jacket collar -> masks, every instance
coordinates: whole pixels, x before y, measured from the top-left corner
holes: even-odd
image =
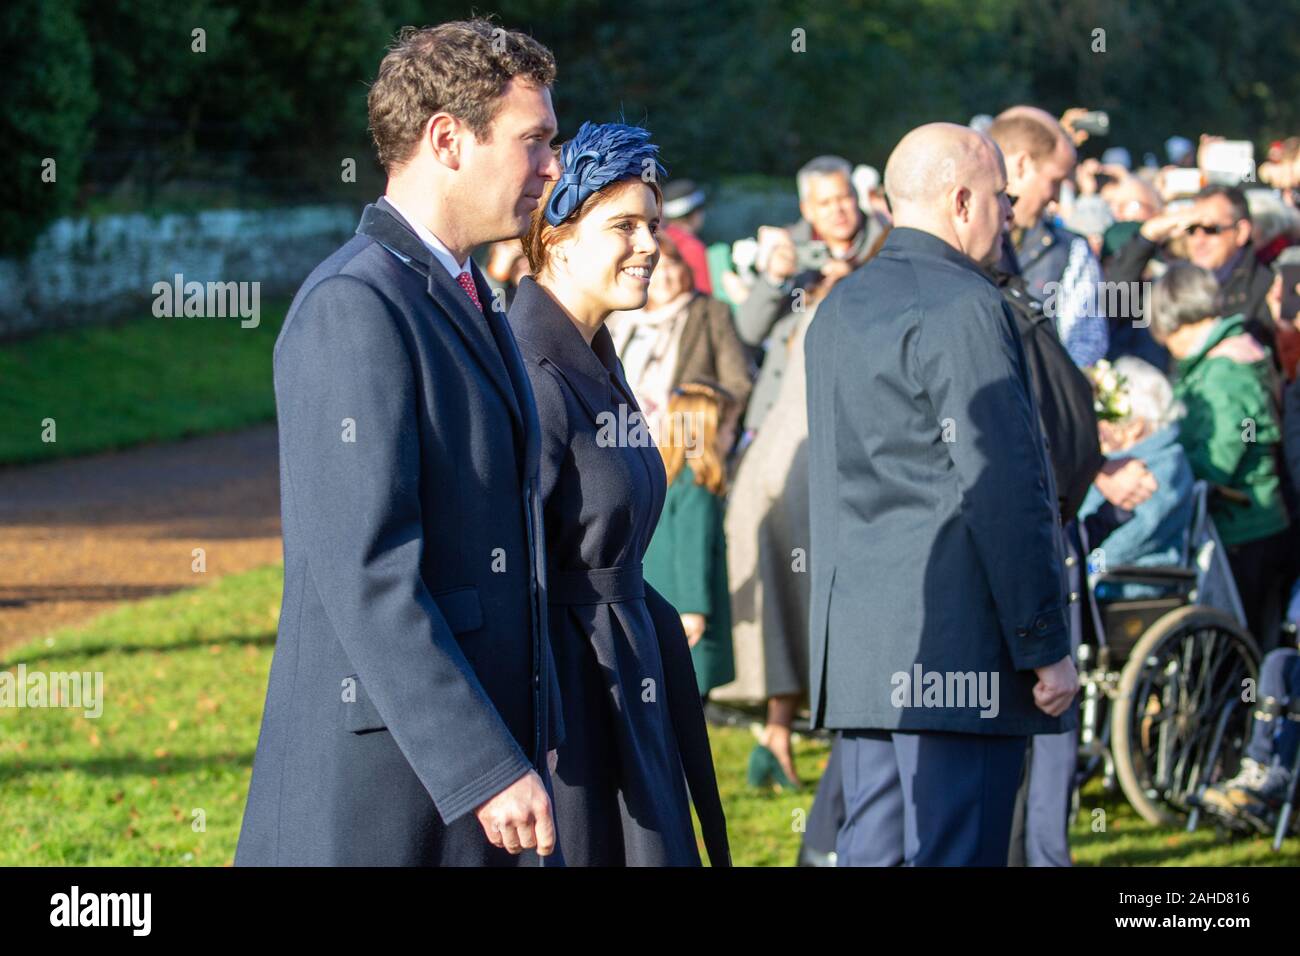
[[[1211,328],[1205,340],[1197,352],[1177,362],[1180,379],[1185,376],[1204,361],[1210,350],[1225,339],[1244,332],[1244,315],[1238,314],[1219,319]]]
[[[1022,269],[1035,262],[1051,248],[1066,239],[1052,219],[1044,215],[1033,225],[1024,231],[1016,248],[1017,258]]]
[[[881,254],[891,253],[905,258],[918,255],[938,258],[951,263],[976,275],[991,285],[995,284],[986,272],[974,261],[935,235],[909,227],[895,227],[886,238],[881,250]]]
[[[593,417],[622,401],[636,407],[630,388],[623,378],[622,370],[611,335],[604,325],[598,330],[589,346],[576,326],[563,309],[540,284],[531,277],[521,279],[509,313],[512,328],[526,351],[545,359],[563,375]],[[624,394],[617,398],[616,389],[621,389]]]
[[[1221,287],[1228,285],[1230,281],[1236,278],[1239,272],[1248,274],[1250,270],[1250,265],[1246,260],[1246,255],[1253,255],[1248,245],[1239,248],[1224,264],[1214,271],[1215,277]]]
[[[501,316],[490,314],[495,300],[491,290],[477,266],[471,259],[470,270],[481,301],[489,312],[486,316],[478,310],[465,292],[433,255],[398,211],[382,196],[375,204],[367,205],[356,233],[367,236],[380,244],[407,266],[426,278],[428,295],[448,318],[502,395],[522,435],[525,431],[522,412],[505,364],[507,357],[502,355],[489,326],[490,321],[502,322]]]
[[[1144,461],[1150,460],[1171,446],[1176,444],[1180,432],[1178,422],[1173,422],[1155,431],[1115,457],[1134,457]]]

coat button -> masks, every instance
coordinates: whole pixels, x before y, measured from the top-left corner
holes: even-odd
[[[1047,624],[1045,620],[1039,620],[1036,624],[1036,629],[1041,632],[1047,630]]]
[[[1067,567],[1072,567],[1078,562],[1074,555],[1067,555],[1065,562]]]
[[[1070,603],[1077,603],[1080,596],[1078,592],[1071,592],[1069,598]]]

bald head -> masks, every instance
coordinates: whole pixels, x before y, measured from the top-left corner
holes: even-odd
[[[931,123],[914,129],[902,138],[888,159],[884,179],[885,189],[892,206],[913,205],[932,207],[942,202],[956,184],[968,184],[981,177],[992,179],[1001,160],[996,147],[987,137],[971,128],[949,123]]]
[[[883,180],[893,210],[895,225],[927,232],[938,237],[977,262],[986,263],[994,255],[1011,208],[1005,192],[1006,176],[1000,151],[990,138],[968,127],[947,123],[933,123],[916,128],[904,136],[890,155]]]

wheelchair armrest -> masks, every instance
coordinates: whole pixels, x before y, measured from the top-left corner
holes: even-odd
[[[1124,583],[1139,579],[1165,583],[1181,581],[1194,581],[1196,577],[1196,570],[1173,566],[1118,565],[1110,567],[1096,580],[1101,581],[1113,579],[1118,583]]]
[[[1179,567],[1151,567],[1128,565],[1109,567],[1107,572],[1096,577],[1092,582],[1094,589],[1104,584],[1119,586],[1134,584],[1146,585],[1162,590],[1169,596],[1189,593],[1196,584],[1196,571]]]

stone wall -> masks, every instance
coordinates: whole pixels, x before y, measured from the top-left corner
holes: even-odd
[[[323,205],[255,210],[216,210],[158,215],[126,214],[56,220],[41,236],[34,252],[23,260],[0,259],[0,340],[41,330],[148,314],[156,282],[172,283],[178,273],[188,282],[260,282],[260,299],[291,295],[314,266],[355,232],[361,209],[346,205]],[[712,190],[704,231],[705,241],[731,240],[753,234],[758,224],[786,224],[798,216],[793,180],[749,183]]]
[[[311,269],[354,232],[361,209],[333,205],[257,210],[218,210],[160,215],[130,214],[58,219],[42,235],[33,253],[23,260],[0,259],[0,339],[43,329],[103,321],[129,314],[147,314],[154,284],[182,274],[186,282],[261,282],[261,297],[292,294]]]

